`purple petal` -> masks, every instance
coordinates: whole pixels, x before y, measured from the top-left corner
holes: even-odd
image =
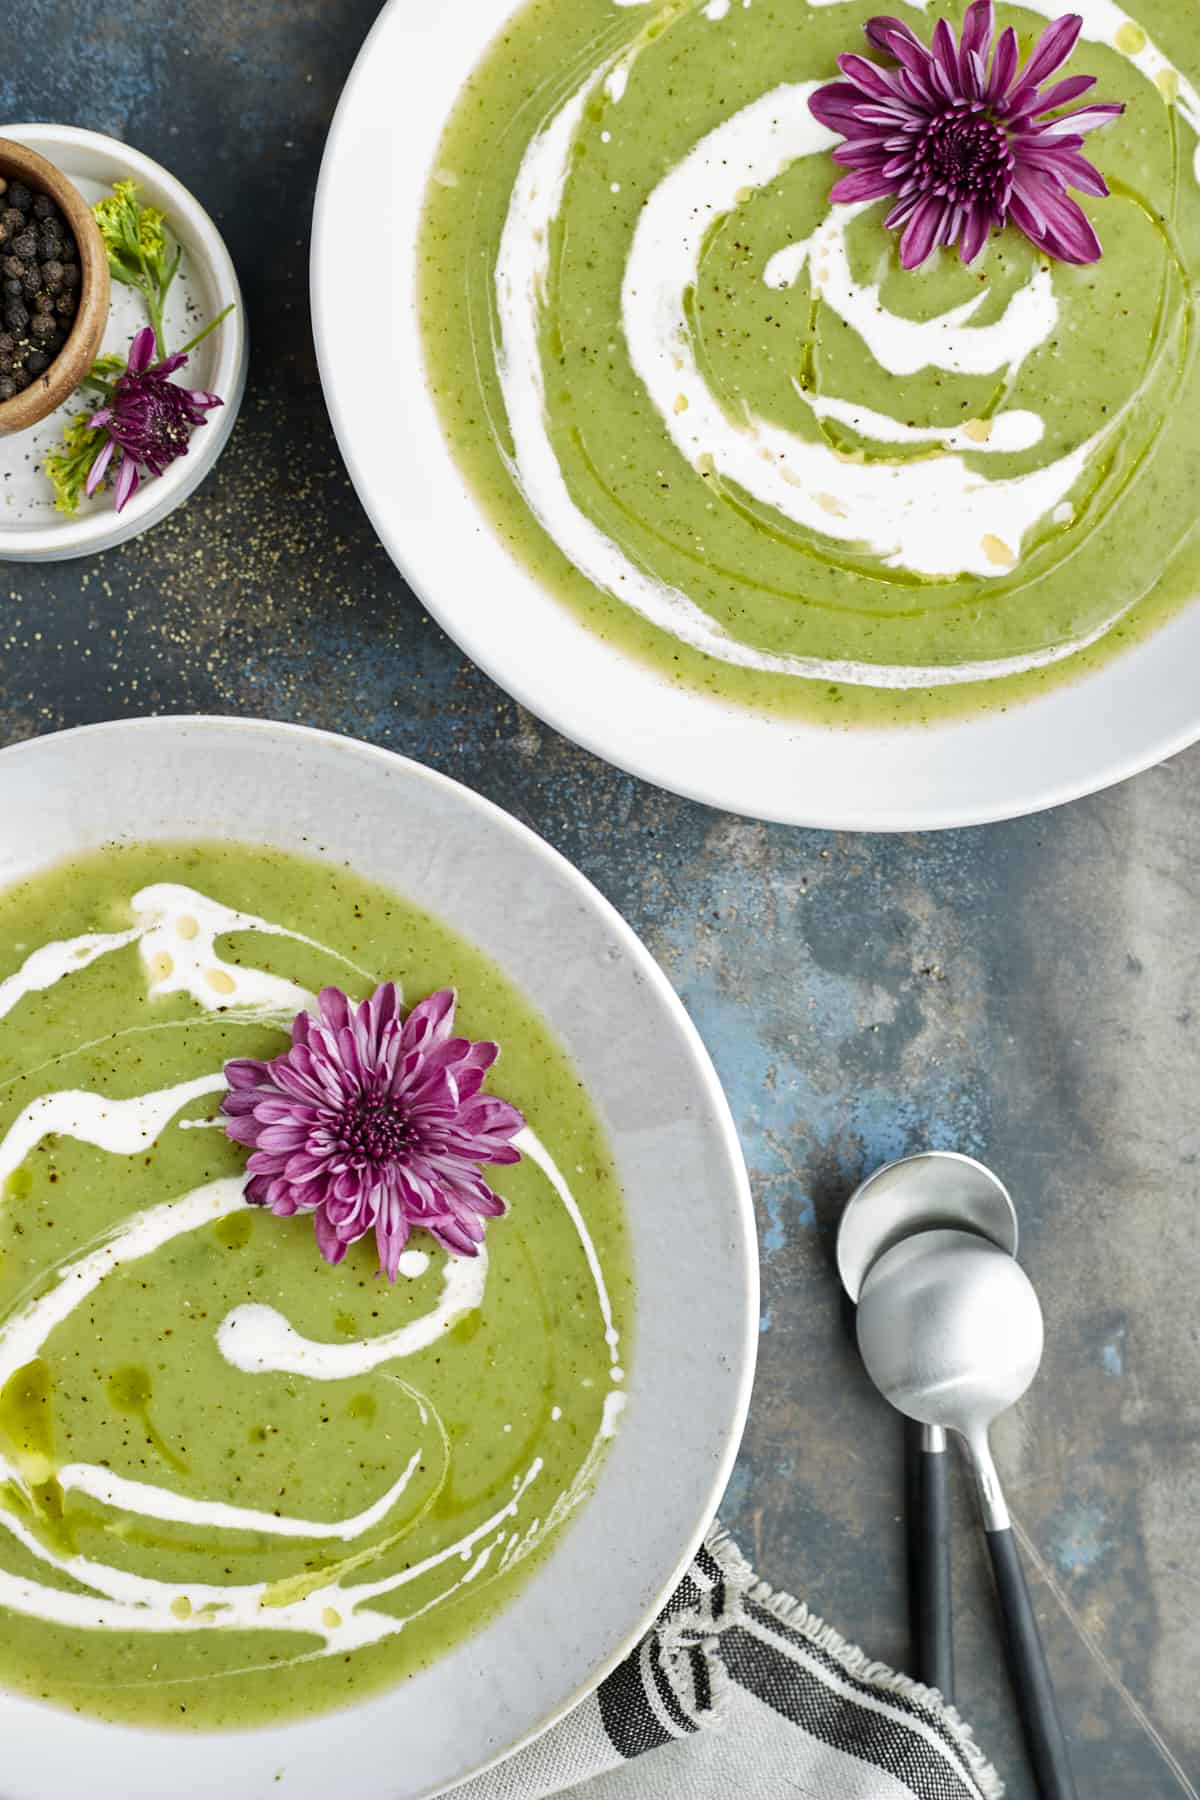
[[[841,177],[834,185],[830,193],[830,200],[836,203],[849,203],[872,200],[890,195],[895,192],[895,183],[876,169],[860,169]]]
[[[1109,197],[1110,189],[1100,171],[1089,161],[1072,149],[1061,152],[1060,161],[1069,185],[1083,192],[1099,198]]]
[[[1040,117],[1076,99],[1096,85],[1096,77],[1082,74],[1065,78],[1040,92],[1037,98],[1034,116]]]
[[[148,368],[155,349],[155,337],[153,329],[149,326],[144,326],[133,338],[127,360],[127,368],[132,375],[140,375]]]
[[[838,65],[844,75],[868,95],[878,99],[890,99],[895,97],[896,89],[885,71],[856,53],[847,53],[838,57]]]
[[[1045,138],[1052,138],[1057,131],[1069,125],[1070,134],[1086,133],[1105,125],[1113,118],[1123,113],[1125,109],[1123,103],[1099,103],[1062,114],[1041,128],[1041,135]]]
[[[960,258],[965,265],[974,261],[987,242],[990,224],[988,209],[980,204],[969,209],[962,228],[960,246]]]
[[[1085,265],[1098,261],[1102,253],[1100,243],[1090,222],[1078,203],[1068,195],[1047,189],[1040,197],[1046,224],[1042,245],[1052,256],[1071,263]]]
[[[868,40],[887,53],[895,54],[894,44],[897,39],[913,47],[927,61],[930,54],[926,46],[920,42],[908,25],[893,16],[877,15],[868,20],[864,28]]]
[[[92,466],[85,484],[85,494],[91,496],[102,482],[116,447],[114,442],[110,437],[101,450]],[[95,424],[95,419],[89,422]]]
[[[114,494],[114,508],[119,513],[136,490],[139,484],[139,474],[136,463],[127,450],[123,455],[116,479]]]
[[[157,376],[166,377],[188,361],[186,352],[176,352],[161,359],[154,367],[153,371]]]
[[[261,1061],[250,1059],[233,1059],[225,1064],[224,1073],[231,1087],[248,1087],[257,1085],[263,1081],[267,1075],[268,1065]]]
[[[929,195],[921,199],[915,207],[902,235],[900,247],[900,260],[902,268],[909,270],[917,267],[925,260],[937,243],[945,224],[946,204],[942,198]]]
[[[982,99],[987,90],[987,72],[984,62],[977,52],[964,52],[961,59],[962,64],[961,77],[963,93],[972,100]]]
[[[896,29],[888,31],[881,47],[886,49],[901,66],[900,86],[909,90],[919,103],[930,104],[934,98],[934,87],[932,77],[932,59],[929,50],[904,28],[897,25],[895,21],[886,21],[889,26],[896,25]]]
[[[1043,33],[1020,77],[1021,85],[1039,84],[1058,69],[1070,56],[1076,45],[1083,23],[1081,15],[1071,13],[1064,15],[1053,21]]]
[[[935,25],[931,48],[936,67],[950,84],[951,94],[957,93],[959,78],[957,49],[952,29],[944,18],[939,18]]]
[[[336,1265],[345,1257],[347,1245],[337,1234],[330,1223],[325,1208],[318,1208],[313,1215],[314,1229],[318,1246],[323,1257],[329,1264]]]
[[[884,146],[885,141],[877,138],[864,142],[846,142],[833,151],[833,160],[842,167],[853,168],[865,168],[883,171],[887,164],[896,159]],[[901,157],[902,163],[912,162],[911,151]]]
[[[336,987],[328,986],[321,990],[318,996],[318,1006],[321,1020],[331,1030],[345,1029],[348,1025],[351,1017],[351,1007],[346,995]]]
[[[852,137],[862,128],[854,110],[862,101],[861,91],[846,81],[826,84],[809,96],[809,108],[815,119],[830,129]]]
[[[884,224],[887,229],[898,229],[912,214],[920,202],[921,196],[918,192],[901,198],[898,202],[888,213],[885,217]]]
[[[413,1009],[405,1023],[403,1030],[405,1048],[426,1052],[435,1044],[450,1035],[457,998],[453,990],[442,990],[430,996]]]
[[[1008,90],[1019,61],[1019,43],[1015,30],[1008,26],[1001,34],[996,46],[987,93],[988,99],[994,102],[1000,99]]]
[[[1015,175],[1013,191],[1010,202],[1010,217],[1027,236],[1039,243],[1045,231],[1047,222],[1042,205],[1043,195],[1051,191],[1050,185],[1034,173],[1019,165]]]
[[[975,55],[985,64],[991,46],[994,29],[994,11],[992,0],[972,0],[972,4],[967,8],[960,36],[960,65],[965,79],[968,57]]]
[[[393,1284],[397,1276],[400,1257],[409,1239],[411,1228],[409,1220],[398,1205],[392,1204],[380,1212],[375,1225],[376,1242],[381,1270]]]
[[[450,1216],[430,1222],[427,1228],[435,1239],[445,1248],[453,1254],[461,1256],[474,1256],[478,1254],[478,1245],[465,1231],[458,1221]]]

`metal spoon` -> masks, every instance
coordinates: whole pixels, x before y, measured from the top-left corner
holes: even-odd
[[[886,1398],[909,1418],[955,1431],[962,1439],[973,1470],[996,1584],[1008,1662],[1033,1767],[1043,1800],[1076,1800],[1076,1791],[1046,1660],[1003,1494],[990,1451],[988,1429],[994,1419],[1022,1398],[1037,1372],[1043,1348],[1043,1319],[1034,1289],[1018,1263],[1002,1249],[969,1232],[942,1229],[918,1233],[890,1247],[868,1272],[859,1295],[858,1344],[869,1375]]]
[[[861,1183],[847,1202],[838,1227],[837,1264],[847,1294],[856,1302],[868,1271],[887,1249],[907,1236],[939,1227],[966,1228],[982,1234],[1015,1256],[1018,1238],[1016,1211],[1004,1183],[982,1163],[958,1153],[933,1150],[882,1165]],[[909,1590],[913,1668],[919,1679],[952,1702],[954,1687],[949,1481],[946,1432],[939,1426],[906,1421],[906,1457]]]

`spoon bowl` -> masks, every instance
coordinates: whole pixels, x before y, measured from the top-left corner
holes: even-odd
[[[867,1274],[859,1297],[858,1336],[862,1357],[873,1382],[898,1410],[919,1422],[957,1431],[970,1445],[985,1441],[989,1424],[1024,1395],[1038,1371],[1044,1343],[1042,1312],[1031,1281],[1013,1257],[995,1244],[970,1232],[944,1229],[917,1233],[888,1249]]]
[[[1015,1255],[1018,1247],[1018,1224],[1014,1204],[1003,1181],[982,1162],[960,1153],[940,1150],[917,1153],[878,1167],[857,1187],[844,1208],[839,1225],[836,1250],[839,1273],[849,1297],[856,1302],[867,1273],[888,1249],[914,1234],[943,1228],[971,1231]]]

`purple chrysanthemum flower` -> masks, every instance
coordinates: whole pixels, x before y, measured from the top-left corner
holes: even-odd
[[[944,18],[937,21],[929,48],[895,17],[874,17],[865,28],[869,41],[898,65],[884,68],[854,53],[837,58],[845,81],[827,84],[811,96],[810,109],[820,122],[846,137],[833,158],[853,171],[836,182],[830,198],[843,203],[895,196],[885,226],[903,229],[899,259],[906,270],[916,267],[938,246],[958,243],[963,263],[973,262],[991,230],[1011,220],[1040,250],[1063,261],[1084,264],[1098,260],[1102,250],[1090,222],[1067,188],[1102,197],[1110,191],[1098,170],[1079,153],[1084,134],[1124,111],[1122,104],[1093,104],[1048,117],[1094,86],[1095,77],[1077,75],[1042,85],[1071,56],[1083,22],[1075,13],[1058,18],[1043,32],[1025,66],[1018,71],[1018,39],[1010,26],[994,42],[993,0],[975,0],[966,11],[959,41]]]
[[[206,421],[208,411],[224,403],[217,394],[188,389],[167,378],[188,359],[185,353],[175,353],[150,366],[156,340],[153,329],[147,325],[133,338],[125,370],[116,381],[110,402],[91,416],[88,424],[106,430],[108,440],[92,465],[84,490],[90,496],[100,484],[117,449],[122,453],[115,484],[114,507],[119,512],[139,486],[141,468],[158,477],[173,460],[187,453],[191,432]]]
[[[449,990],[434,993],[404,1017],[396,987],[388,982],[359,1005],[331,986],[318,995],[319,1017],[302,1011],[293,1022],[291,1048],[272,1061],[234,1060],[224,1066],[230,1089],[222,1104],[228,1136],[252,1149],[246,1198],[282,1216],[312,1212],[320,1251],[330,1263],[340,1262],[348,1246],[374,1228],[381,1268],[393,1281],[411,1229],[421,1226],[454,1255],[474,1256],[484,1235],[483,1219],[504,1213],[504,1203],[481,1178],[480,1164],[515,1164],[521,1155],[510,1141],[525,1125],[521,1114],[506,1101],[481,1092],[485,1073],[499,1055],[496,1044],[452,1036],[456,996]]]

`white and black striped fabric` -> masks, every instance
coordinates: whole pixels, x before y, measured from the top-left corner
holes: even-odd
[[[571,1790],[574,1800],[998,1800],[1004,1788],[959,1717],[934,1693],[865,1658],[796,1601],[767,1589],[724,1533],[715,1527],[676,1593],[642,1644],[568,1718],[499,1767],[455,1790],[454,1800],[539,1800]]]

